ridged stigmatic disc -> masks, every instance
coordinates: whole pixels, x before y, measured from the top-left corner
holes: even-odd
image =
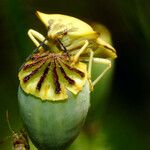
[[[55,53],[51,53],[47,51],[47,52],[38,53],[33,55],[30,60],[26,62],[19,73],[19,76],[20,84],[22,88],[25,92],[33,95],[42,99],[43,100],[50,100],[54,101],[59,100],[64,100],[68,97],[67,92],[67,90],[71,91],[72,93],[76,94],[80,91],[81,91],[87,79],[87,71],[86,64],[80,62],[76,64],[73,66],[69,65],[71,64],[69,60],[68,61],[68,57],[65,53],[63,54]]]

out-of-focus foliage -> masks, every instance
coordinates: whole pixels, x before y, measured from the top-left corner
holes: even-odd
[[[115,63],[114,71],[108,73],[96,88],[91,98],[91,108],[84,128],[82,132],[75,142],[71,145],[70,150],[135,150],[150,150],[150,96],[149,92],[150,76],[150,28],[150,21],[149,17],[150,11],[150,1],[146,0],[111,0],[107,1],[101,0],[57,0],[53,1],[31,0],[22,1],[18,0],[2,0],[0,4],[0,31],[1,35],[0,46],[1,44],[0,53],[1,53],[0,66],[0,139],[3,139],[9,135],[10,135],[6,121],[5,113],[7,109],[9,110],[11,126],[16,132],[21,128],[22,124],[20,119],[17,101],[17,88],[19,83],[18,81],[17,74],[19,67],[25,59],[35,47],[31,41],[27,36],[27,32],[29,28],[33,28],[46,35],[46,31],[44,25],[36,18],[35,11],[39,10],[46,13],[58,13],[71,15],[89,22],[98,22],[106,26],[109,30],[111,32],[113,44],[117,50],[118,57]],[[11,145],[10,140],[8,140],[0,145],[0,149],[5,150],[11,149]]]

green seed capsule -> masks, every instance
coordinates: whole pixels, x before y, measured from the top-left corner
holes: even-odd
[[[82,63],[79,63],[73,67],[71,67],[65,58],[61,64],[60,62],[62,54],[61,55],[49,53],[47,61],[41,66],[41,70],[35,69],[40,67],[33,62],[38,60],[31,60],[24,65],[22,69],[19,73],[20,83],[18,94],[18,98],[20,110],[25,126],[32,141],[38,149],[42,149],[44,150],[51,149],[64,149],[76,138],[80,131],[82,127],[88,111],[90,104],[90,96],[89,83],[87,80],[86,65]],[[54,55],[53,58],[49,56]],[[35,66],[30,65],[34,64]],[[34,54],[32,58],[35,56]]]
[[[55,101],[57,102],[47,101],[43,102],[38,98],[34,96],[26,94],[23,90],[19,87],[18,95],[19,105],[24,124],[27,128],[28,133],[32,141],[38,149],[45,150],[50,149],[52,150],[63,149],[70,145],[77,136],[79,133],[84,123],[90,104],[89,86],[87,82],[81,92],[77,95],[75,95],[70,92],[68,93],[69,97],[67,100],[63,101]]]

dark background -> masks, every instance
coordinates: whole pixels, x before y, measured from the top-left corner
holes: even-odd
[[[6,121],[5,113],[8,108],[9,112],[9,116],[12,128],[17,132],[21,126],[21,122],[17,102],[17,88],[19,84],[18,78],[17,76],[19,67],[35,47],[27,35],[28,29],[33,28],[41,33],[45,33],[45,28],[35,15],[36,10],[47,13],[58,13],[70,15],[86,21],[94,21],[99,22],[106,26],[110,31],[112,35],[113,44],[117,51],[118,58],[116,59],[111,88],[106,93],[105,102],[101,100],[97,103],[92,96],[91,107],[84,129],[81,134],[74,144],[69,148],[72,150],[150,150],[150,77],[150,0],[106,0],[53,0],[28,0],[24,1],[18,0],[2,0],[0,3],[0,139],[3,139],[11,134],[10,133]],[[5,140],[7,141],[0,145],[0,149],[9,150],[11,146],[10,140]]]

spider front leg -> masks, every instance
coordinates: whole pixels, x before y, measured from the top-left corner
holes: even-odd
[[[80,56],[87,48],[87,47],[89,44],[88,40],[86,40],[85,39],[84,44],[81,48],[75,55],[73,58],[71,66],[72,65],[74,65],[78,60]]]
[[[90,86],[91,91],[93,91],[93,87],[97,84],[96,83],[100,81],[105,74],[111,67],[111,61],[109,59],[99,58],[94,58],[93,55],[94,57],[94,53],[91,48],[90,50],[89,48],[90,56],[91,57],[84,57],[80,59],[80,61],[87,62],[88,64],[88,78]],[[91,79],[92,66],[93,62],[96,63],[107,65],[105,69],[104,69],[102,73],[100,73],[100,74],[93,82]]]
[[[91,79],[91,75],[92,65],[94,53],[91,48],[90,50],[89,48],[90,54],[90,56],[88,66],[88,79],[90,86],[90,90],[93,91],[93,87]]]
[[[47,44],[47,40],[46,39],[43,35],[36,31],[32,29],[31,28],[28,32],[28,35],[32,41],[33,41],[36,46],[40,48],[39,49],[39,51],[42,47],[39,47],[41,44],[44,40],[45,41],[44,44]],[[39,41],[40,41],[40,42],[39,43]]]
[[[111,67],[112,64],[110,60],[101,58],[93,58],[93,62],[101,64],[103,64],[107,65],[105,69],[104,69],[102,73],[100,73],[100,74],[92,83],[93,88],[95,86],[97,82],[99,82],[106,73]]]

